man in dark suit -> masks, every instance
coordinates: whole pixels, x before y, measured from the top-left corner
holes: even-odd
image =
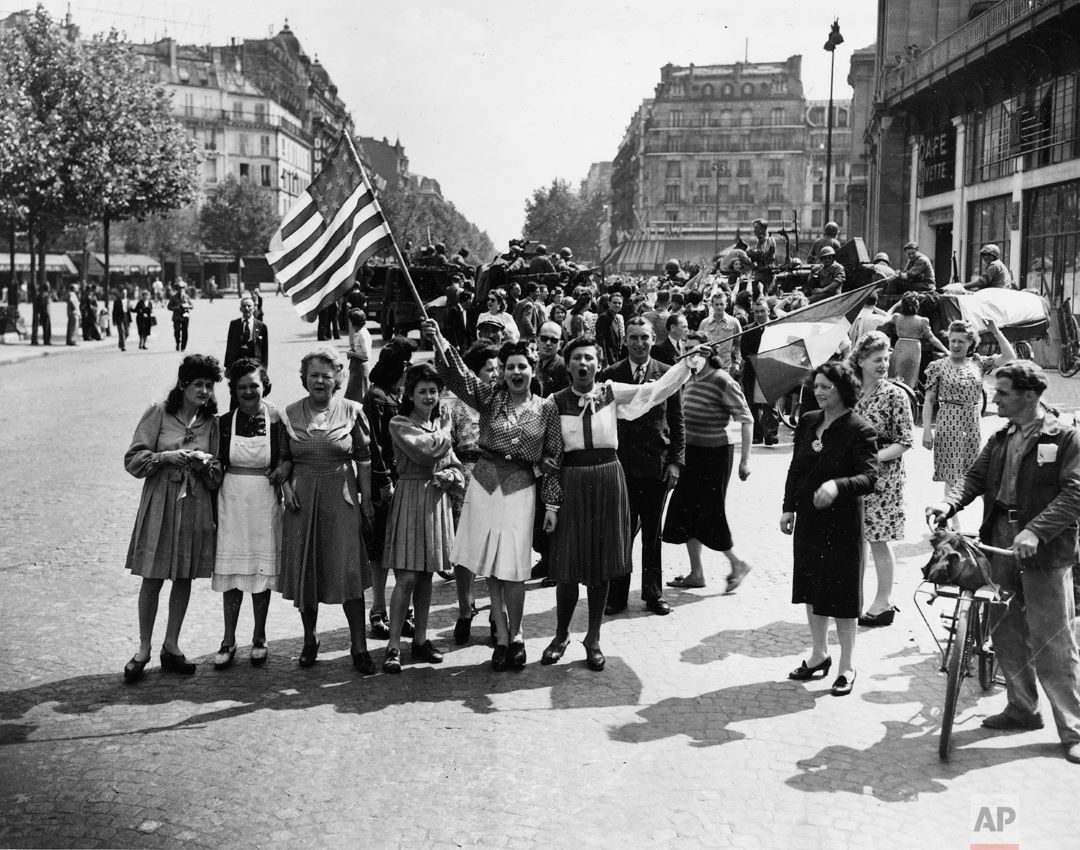
[[[648,610],[661,616],[670,613],[670,606],[662,598],[662,578],[660,524],[666,492],[677,482],[685,455],[685,431],[681,395],[677,393],[638,419],[618,421],[618,455],[627,480],[632,534],[642,532],[642,598]],[[670,368],[649,355],[655,338],[651,323],[642,317],[632,317],[627,324],[626,337],[628,357],[601,372],[597,379],[639,384],[655,381]],[[612,615],[622,612],[627,607],[631,577],[611,580],[605,614]]]
[[[128,292],[126,288],[119,288],[116,293],[112,307],[112,318],[113,324],[117,331],[118,345],[121,351],[126,351],[126,341],[129,334],[132,312],[132,305],[128,297]]]
[[[268,367],[269,336],[267,326],[254,317],[255,309],[254,299],[245,294],[240,301],[241,318],[232,321],[228,331],[226,352],[224,359],[224,368],[228,369],[239,358],[253,358],[259,361],[264,367]]]
[[[687,320],[681,313],[671,313],[666,320],[667,337],[662,341],[653,345],[651,351],[651,357],[669,366],[674,364],[685,352],[685,339],[689,331]]]

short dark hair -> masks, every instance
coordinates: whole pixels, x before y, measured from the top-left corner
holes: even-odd
[[[222,370],[218,360],[211,355],[192,354],[184,357],[178,369],[177,383],[169,393],[166,400],[166,413],[173,414],[178,413],[182,405],[184,388],[196,379],[206,379],[218,384],[222,379]],[[210,414],[216,414],[217,409],[216,397],[212,393],[210,398],[203,407]]]
[[[665,322],[665,330],[669,331],[678,324],[680,320],[686,321],[685,316],[676,313],[668,316]]]
[[[522,290],[524,296],[528,297],[534,295],[538,290],[538,284],[533,281],[527,281]]]
[[[254,358],[239,358],[227,369],[227,376],[230,393],[235,394],[236,385],[241,378],[249,374],[258,373],[262,385],[264,397],[269,396],[271,389],[271,383],[264,365],[258,360]]]
[[[480,340],[468,348],[462,356],[462,359],[465,364],[474,374],[479,372],[489,360],[498,358],[498,352],[495,347],[482,340]]]
[[[1037,364],[1029,360],[1020,359],[1008,362],[994,371],[994,377],[1009,379],[1014,390],[1018,392],[1032,391],[1039,395],[1045,391],[1048,385],[1044,372]]]
[[[914,292],[906,292],[901,299],[899,309],[902,314],[910,316],[914,315],[918,315],[920,302],[920,298],[918,294]]]
[[[836,388],[845,407],[849,409],[855,406],[861,386],[861,381],[852,368],[847,362],[830,360],[823,363],[813,371],[811,379],[820,374],[832,383]]]
[[[523,339],[516,342],[506,341],[501,347],[498,352],[498,358],[500,363],[505,364],[511,356],[522,356],[526,358],[531,367],[535,368],[537,364],[537,359],[532,353],[528,340]]]
[[[574,351],[580,348],[587,347],[598,348],[597,343],[594,337],[585,335],[578,337],[570,341],[565,347],[563,353],[564,360],[568,361]]]
[[[410,396],[421,382],[433,382],[441,393],[444,383],[434,368],[430,363],[419,363],[409,367],[406,374],[403,394],[399,409],[400,415],[409,415],[415,407]],[[438,417],[438,404],[432,412],[432,418]]]

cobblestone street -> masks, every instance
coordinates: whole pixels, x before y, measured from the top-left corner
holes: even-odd
[[[539,657],[555,629],[555,591],[529,582],[524,626],[530,662],[522,673],[491,673],[485,610],[476,618],[472,643],[456,648],[451,633],[457,613],[453,585],[436,579],[432,619],[437,642],[449,651],[441,667],[405,665],[404,675],[359,678],[351,666],[345,617],[340,609],[322,608],[320,662],[308,671],[296,666],[303,631],[295,608],[275,595],[268,620],[270,662],[260,670],[247,664],[252,613],[245,601],[236,666],[218,674],[209,663],[221,639],[221,600],[206,581],[196,583],[180,644],[200,668],[190,679],[161,674],[156,657],[165,627],[161,616],[145,681],[127,687],[120,671],[137,646],[137,581],[122,568],[141,489],[121,461],[141,412],[168,392],[180,362],[162,309],[148,351],[118,352],[113,341],[0,365],[3,485],[0,489],[0,565],[6,601],[0,639],[0,847],[410,847],[559,848],[564,847],[965,848],[976,842],[973,811],[999,802],[1017,809],[1021,850],[1054,850],[1077,845],[1074,824],[1080,770],[1063,759],[1053,727],[1019,734],[991,734],[979,722],[1005,705],[1001,687],[984,695],[970,679],[964,684],[951,762],[939,762],[937,733],[945,686],[935,644],[916,607],[937,627],[937,610],[911,600],[928,553],[921,508],[941,495],[921,446],[908,453],[908,539],[897,546],[896,625],[859,631],[855,690],[848,700],[830,697],[828,680],[802,684],[785,677],[809,651],[804,610],[790,604],[790,541],[777,528],[791,442],[787,432],[776,449],[755,449],[749,482],[732,481],[728,501],[737,552],[756,567],[735,595],[722,595],[727,562],[716,552],[707,554],[708,588],[666,591],[671,617],[645,613],[634,589],[629,612],[606,621],[602,638],[609,665],[600,675],[587,670],[580,642],[554,667],[541,667]],[[314,344],[314,327],[300,323],[287,300],[265,294],[274,403],[282,405],[301,396],[298,361]],[[221,355],[238,300],[232,297],[194,309],[188,351]],[[1075,409],[1080,383],[1054,377],[1047,399]],[[665,580],[688,570],[685,549],[665,545]],[[576,641],[585,633],[584,600],[573,625]],[[377,664],[384,644],[371,642]],[[19,358],[0,348],[0,362]],[[963,517],[974,528],[977,509]]]

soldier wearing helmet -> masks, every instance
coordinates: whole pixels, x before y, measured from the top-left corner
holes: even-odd
[[[681,268],[679,261],[675,258],[668,260],[665,264],[665,276],[660,281],[660,286],[680,286],[684,284],[689,280],[689,276]]]
[[[754,298],[759,297],[763,288],[766,291],[770,290],[773,277],[773,272],[771,268],[775,262],[776,252],[776,244],[774,238],[769,235],[768,228],[768,222],[762,218],[754,219],[753,229],[757,241],[748,247],[746,252],[752,264],[754,272]]]
[[[986,244],[981,248],[979,254],[984,265],[983,272],[975,279],[963,285],[967,289],[973,291],[990,288],[1016,289],[1015,285],[1008,269],[1001,260],[1001,252],[996,244]]]
[[[528,267],[529,274],[554,274],[556,270],[555,267],[547,253],[546,245],[540,244],[536,248],[535,256],[531,260]]]
[[[573,260],[573,251],[568,247],[563,247],[559,252],[559,256],[554,264],[557,272],[575,272],[579,270],[579,266]]]
[[[846,279],[846,273],[843,266],[836,261],[836,251],[832,246],[826,245],[820,248],[818,255],[822,264],[814,266],[808,283],[809,290],[809,299],[811,303],[839,294]]]
[[[809,258],[811,262],[822,259],[822,249],[826,246],[832,247],[834,251],[839,251],[841,246],[838,238],[839,228],[836,223],[829,221],[824,228],[824,235],[815,241],[812,246],[810,251]]]

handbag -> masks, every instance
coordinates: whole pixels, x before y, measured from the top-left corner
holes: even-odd
[[[156,326],[158,322],[157,321],[157,317],[152,315],[150,318],[150,322],[151,326]]]
[[[989,560],[973,539],[959,533],[943,529],[935,532],[931,537],[933,552],[929,561],[922,569],[924,579],[933,583],[955,585],[963,589],[975,591],[987,585],[993,586],[996,592],[997,587],[991,578]]]

